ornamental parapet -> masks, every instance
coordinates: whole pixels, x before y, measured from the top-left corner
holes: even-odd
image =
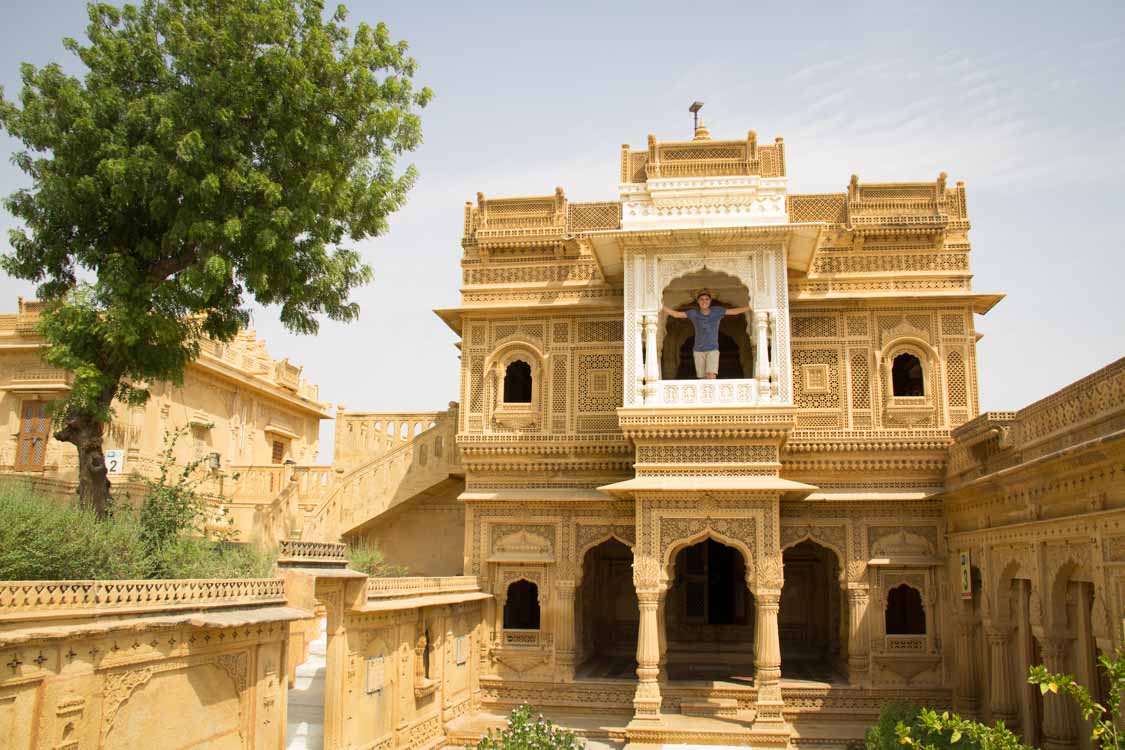
[[[1125,429],[1125,357],[1016,412],[987,412],[957,428],[952,435],[947,483],[958,485],[1016,467],[1104,439],[1110,439]]]
[[[175,610],[189,610],[283,604],[287,601],[283,579],[183,579],[179,580],[57,581],[18,581],[0,582],[0,622],[117,615]]]
[[[450,576],[446,577],[403,577],[369,578],[367,582],[367,600],[383,600],[456,593],[471,593],[480,591],[479,580],[474,576]]]

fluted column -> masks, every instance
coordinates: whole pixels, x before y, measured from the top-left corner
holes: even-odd
[[[1043,699],[1043,733],[1042,746],[1044,750],[1073,750],[1078,747],[1076,722],[1074,705],[1068,696],[1048,692]],[[1067,657],[1073,640],[1063,637],[1044,637],[1039,641],[1044,664],[1050,673],[1065,673],[1067,669]]]
[[[777,323],[777,312],[768,313],[768,339],[771,344],[773,355],[770,359],[770,397],[771,401],[778,401],[780,394],[780,375],[778,338]]]
[[[861,674],[866,674],[869,666],[869,648],[866,623],[866,616],[869,600],[869,589],[865,588],[851,588],[847,590],[847,597],[849,612],[849,629],[848,662],[849,682],[854,685],[859,683]]]
[[[645,403],[654,403],[657,393],[657,384],[660,379],[660,358],[657,349],[657,315],[645,315],[644,320],[645,348],[646,352],[645,361],[645,378],[646,382],[644,390],[646,395]]]
[[[782,701],[780,688],[781,658],[778,628],[778,616],[781,593],[779,589],[759,589],[755,595],[756,626],[755,631],[755,682],[758,693],[757,717],[754,723],[782,723]]]
[[[575,664],[575,596],[576,586],[574,580],[557,580],[556,585],[557,612],[555,634],[555,644],[559,678],[564,681],[573,681]]]
[[[634,699],[635,719],[643,719],[656,720],[660,718],[661,696],[658,679],[659,673],[660,650],[657,615],[659,607],[660,593],[659,589],[637,590],[639,609],[639,623],[637,647],[637,666],[638,684]]]
[[[976,656],[977,652],[975,638],[979,621],[970,616],[963,616],[957,619],[957,658],[958,666],[955,699],[955,708],[963,717],[978,717],[980,707],[979,684],[979,667]]]
[[[1003,721],[1006,727],[1015,731],[1019,728],[1018,702],[1013,679],[1012,649],[1011,644],[1012,632],[1010,628],[990,627],[986,630],[986,637],[989,645],[991,678],[989,701],[992,722]]]

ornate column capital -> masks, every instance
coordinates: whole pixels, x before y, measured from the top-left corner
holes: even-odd
[[[766,609],[770,609],[776,612],[780,605],[781,589],[759,589],[754,592],[754,601],[755,607],[760,607]]]

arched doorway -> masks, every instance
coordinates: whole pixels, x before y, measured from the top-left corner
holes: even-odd
[[[783,675],[787,677],[828,681],[842,680],[841,665],[846,619],[845,602],[839,586],[839,562],[835,552],[809,539],[783,550],[784,580],[778,616]]]
[[[635,674],[639,608],[632,575],[633,555],[629,547],[615,538],[610,538],[587,551],[584,557],[581,584],[576,594],[576,621],[579,629],[575,639],[577,674],[583,677],[632,678]]]
[[[721,679],[753,683],[754,603],[745,579],[746,566],[742,553],[736,548],[712,539],[706,539],[680,550],[674,558],[671,581],[664,607],[664,619],[668,678],[674,680],[712,680]]]

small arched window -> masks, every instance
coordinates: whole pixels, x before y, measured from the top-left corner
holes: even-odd
[[[531,367],[528,363],[521,360],[516,360],[507,365],[505,372],[503,390],[503,401],[510,404],[519,403],[532,403],[532,374]]]
[[[922,365],[919,359],[915,355],[907,353],[901,353],[894,358],[892,366],[892,378],[893,396],[898,397],[919,397],[924,396],[924,378]]]
[[[885,631],[887,635],[924,635],[926,631],[926,623],[925,614],[920,594],[918,590],[906,584],[900,584],[888,592],[885,619]]]
[[[503,612],[503,628],[510,629],[539,630],[540,625],[540,607],[538,599],[538,589],[536,584],[526,580],[522,579],[509,584]]]

